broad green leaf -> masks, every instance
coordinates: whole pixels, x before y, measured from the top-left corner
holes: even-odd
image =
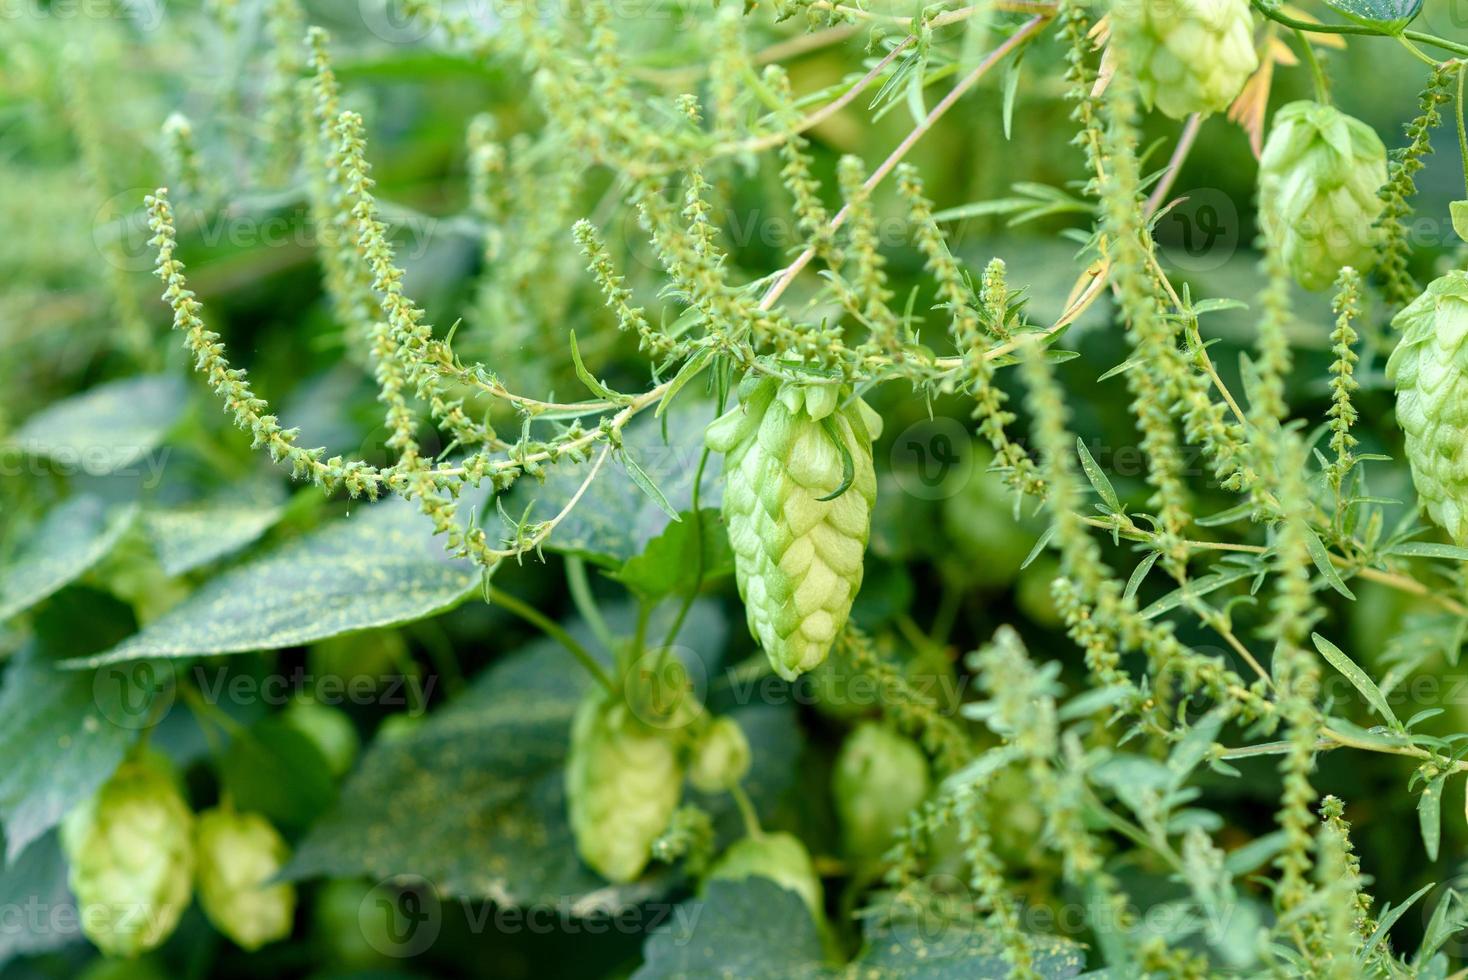
[[[5,672],[0,694],[0,798],[0,819],[4,825],[9,860],[61,820],[67,811],[88,797],[109,777],[151,719],[155,693],[171,679],[147,661],[95,671],[66,671],[57,668],[60,659],[106,648],[133,629],[130,609],[104,593],[74,588],[58,595],[37,620],[34,637]]]
[[[481,570],[470,561],[447,556],[428,519],[411,503],[398,499],[354,507],[349,515],[215,577],[179,605],[118,646],[98,656],[72,662],[72,666],[90,666],[148,657],[171,657],[277,649],[304,644],[348,632],[409,622],[444,612],[476,592],[481,583]],[[466,495],[461,512],[473,506],[472,495]]]
[[[9,444],[31,455],[48,459],[65,471],[100,477],[132,466],[160,445],[179,419],[187,402],[187,386],[180,378],[159,375],[135,377],[107,383],[51,405],[31,417],[8,439]]]
[[[675,524],[670,523],[662,534],[650,541],[643,552],[629,560],[612,576],[646,599],[653,601],[672,595],[685,595],[698,586],[700,567],[702,581],[707,582],[731,573],[733,569],[733,556],[717,510],[704,508],[695,520],[691,512],[683,514],[687,519]],[[702,558],[699,557],[699,532],[702,536]]]
[[[1326,4],[1353,21],[1394,34],[1399,32],[1415,19],[1421,9],[1423,0],[1325,0]]]
[[[233,498],[211,498],[195,504],[145,510],[141,518],[142,525],[164,571],[171,576],[181,575],[234,553],[255,542],[280,519],[284,512],[284,498],[273,484],[267,484],[250,496],[241,495]]]
[[[97,496],[83,495],[68,499],[49,511],[20,548],[0,570],[0,621],[6,620],[45,599],[76,579],[107,555],[130,526],[137,513],[135,506],[110,507]]]
[[[563,768],[572,716],[590,681],[561,646],[543,639],[504,659],[475,680],[470,689],[400,739],[374,743],[345,784],[336,807],[314,825],[286,872],[289,877],[414,874],[430,880],[442,894],[523,904],[575,901],[620,908],[661,895],[673,881],[656,870],[640,882],[613,887],[579,862],[566,818]],[[793,782],[800,742],[790,705],[758,704],[734,712],[753,747],[754,766],[744,785],[759,807],[772,807]],[[721,642],[723,619],[712,603],[695,605],[685,632],[710,649]],[[701,799],[727,834],[739,823],[733,806],[726,795]],[[689,667],[697,688],[713,686],[706,670]],[[571,623],[572,634],[589,641],[589,630]],[[667,623],[653,623],[648,635],[660,636]]]
[[[671,523],[665,511],[639,488],[627,471],[607,465],[546,543],[547,550],[577,555],[604,566],[619,567],[639,553]],[[710,400],[684,396],[659,420],[646,413],[628,426],[624,433],[624,444],[647,476],[654,481],[671,508],[690,512],[693,480],[703,448],[703,430],[716,415]],[[535,514],[545,518],[557,512],[580,487],[591,461],[576,464],[560,464],[548,470],[545,484],[517,487],[505,502],[506,511],[519,514],[531,499],[537,500]],[[701,486],[700,507],[716,507],[720,504],[722,456],[712,453],[705,467]]]
[[[633,980],[682,980],[693,977],[738,977],[753,980],[785,978],[796,980],[832,975],[823,966],[822,940],[814,920],[798,895],[765,878],[753,877],[735,881],[711,880],[700,899],[678,906],[678,912],[651,934],[644,945],[642,966],[633,974]]]
[[[291,828],[305,828],[334,802],[336,791],[327,760],[312,739],[278,714],[274,714],[240,732],[231,743],[220,764],[220,777],[236,806],[243,810],[261,813],[277,824]]]
[[[1383,719],[1387,721],[1393,728],[1400,729],[1401,725],[1383,694],[1372,679],[1352,660],[1336,646],[1318,633],[1312,633],[1312,639],[1318,651],[1336,670],[1346,677]]]
[[[13,919],[7,928],[0,928],[0,968],[15,958],[49,951],[83,940],[79,925],[73,918],[61,919],[50,914],[62,910],[75,910],[75,902],[67,885],[67,867],[56,833],[49,833],[20,852],[8,865],[0,868],[0,909],[6,909]],[[28,913],[38,918],[26,920]]]

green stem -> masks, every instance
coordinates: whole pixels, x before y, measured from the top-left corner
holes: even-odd
[[[1328,79],[1313,47],[1308,38],[1302,30],[1295,28],[1295,33],[1304,52],[1305,58],[1311,70],[1316,92],[1317,99],[1321,104],[1330,105],[1332,100],[1330,96]]]
[[[590,587],[584,560],[577,556],[569,556],[566,560],[566,577],[574,605],[597,639],[609,653],[615,651],[615,640],[601,613]]]
[[[610,693],[616,690],[611,678],[593,655],[563,628],[526,603],[492,585],[487,585],[486,594],[491,603],[499,606],[527,621],[558,642],[573,655],[582,666]]]
[[[1468,62],[1459,64],[1458,75],[1458,83],[1456,97],[1456,113],[1461,159],[1464,171],[1465,189],[1468,189],[1468,126],[1465,126],[1465,110],[1464,106],[1465,92],[1465,78],[1468,78]]]
[[[675,618],[669,629],[663,644],[665,649],[671,647],[675,642],[686,618],[701,589],[705,570],[704,539],[702,520],[700,513],[700,488],[703,475],[710,452],[708,448],[704,446],[695,472],[690,505],[693,519],[695,539],[695,573],[693,586],[685,597]]]
[[[1461,55],[1468,55],[1468,45],[1452,41],[1421,31],[1407,30],[1395,34],[1377,27],[1359,24],[1321,24],[1289,17],[1262,0],[1251,0],[1254,7],[1265,17],[1285,26],[1310,33],[1396,37],[1431,45]]]
[[[742,785],[736,783],[729,791],[740,813],[747,836],[758,838],[764,834],[758,818],[757,812]]]
[[[1433,68],[1439,67],[1438,62],[1419,48],[1410,40],[1406,36],[1398,35],[1397,37],[1401,44],[1412,54],[1424,63]]]

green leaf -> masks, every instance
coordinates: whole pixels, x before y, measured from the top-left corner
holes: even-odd
[[[546,550],[577,555],[604,566],[618,568],[644,550],[670,524],[666,512],[640,489],[628,473],[606,466],[546,543]],[[707,399],[683,397],[670,408],[662,421],[643,415],[624,430],[623,444],[637,458],[643,471],[653,477],[667,502],[679,511],[691,511],[693,480],[703,448],[703,430],[714,416],[714,407]],[[533,481],[524,481],[505,499],[506,510],[519,512],[534,498],[538,509],[550,514],[559,510],[580,487],[591,461],[576,464],[561,464],[548,471],[544,486],[527,486]],[[700,506],[718,507],[722,495],[721,456],[713,453],[705,466],[700,493]],[[667,441],[662,436],[666,425]]]
[[[1444,773],[1431,780],[1424,789],[1417,806],[1421,836],[1429,861],[1435,861],[1438,855],[1441,837],[1441,822],[1440,815],[1442,798],[1448,773]]]
[[[664,394],[655,411],[655,418],[662,418],[677,394],[706,368],[717,352],[711,346],[700,349],[686,360]]]
[[[1438,558],[1462,561],[1468,561],[1468,548],[1452,545],[1430,542],[1410,541],[1397,544],[1386,550],[1385,554],[1396,556]]]
[[[710,880],[702,898],[679,907],[680,915],[673,916],[651,934],[644,945],[642,966],[633,974],[633,980],[683,980],[694,977],[789,978],[795,980],[824,976],[822,941],[816,923],[798,895],[763,877],[750,877],[736,881]]]
[[[61,820],[72,807],[86,799],[110,776],[152,717],[154,697],[170,678],[147,662],[95,672],[63,671],[56,666],[61,659],[109,647],[133,628],[131,609],[104,593],[74,588],[58,595],[37,619],[35,635],[6,671],[0,694],[0,807],[10,861]]]
[[[1355,601],[1356,597],[1346,585],[1336,569],[1324,544],[1312,528],[1302,524],[1308,551],[1317,569],[1333,589],[1348,599]]]
[[[686,595],[699,585],[699,541],[697,535],[702,533],[702,581],[706,582],[733,573],[733,556],[718,511],[705,508],[694,518],[691,512],[683,512],[688,519],[667,526],[663,533],[649,542],[643,553],[629,560],[612,576],[648,601],[655,601],[671,595]]]
[[[210,498],[194,504],[145,510],[141,518],[141,523],[165,573],[171,576],[179,576],[230,555],[252,544],[280,520],[285,511],[283,497],[275,484],[265,484],[252,494]]]
[[[1351,20],[1367,26],[1377,28],[1386,33],[1397,34],[1416,18],[1421,9],[1423,0],[1325,0],[1326,4]]]
[[[581,359],[575,333],[572,331],[569,336],[570,344],[570,351],[575,372],[583,384],[596,395],[611,401],[621,403],[627,401],[628,397],[609,388],[588,371]]]
[[[245,811],[259,812],[275,823],[294,829],[307,827],[334,802],[336,791],[329,762],[312,738],[278,714],[267,717],[236,735],[219,766],[222,782],[237,807]]]
[[[148,657],[172,657],[278,649],[295,646],[353,631],[406,623],[444,612],[476,592],[481,582],[480,569],[470,561],[447,556],[428,519],[412,504],[397,498],[377,504],[355,506],[349,515],[219,575],[145,629],[104,654],[71,662],[69,666],[90,666]],[[475,502],[473,494],[464,496],[465,511]]]
[[[1112,511],[1119,512],[1122,508],[1113,486],[1104,472],[1097,464],[1081,438],[1077,437],[1076,446],[1085,475],[1097,493]]]
[[[674,522],[680,522],[681,518],[667,498],[633,456],[624,449],[618,455],[627,473],[637,487],[645,494]]]
[[[42,914],[64,910],[76,910],[76,904],[67,884],[67,867],[56,833],[49,833],[13,857],[10,864],[0,869],[0,908],[10,910],[15,919],[11,926],[0,930],[0,968],[15,958],[51,951],[81,940],[80,924],[73,920],[67,923],[44,916],[38,921],[27,921],[26,910],[33,910]]]
[[[1468,200],[1453,201],[1449,204],[1451,221],[1454,229],[1461,240],[1468,241]]]
[[[1346,677],[1383,719],[1387,721],[1393,728],[1400,729],[1401,725],[1384,696],[1373,680],[1339,648],[1318,633],[1312,633],[1312,639],[1318,651],[1336,670]]]
[[[68,499],[49,511],[9,563],[0,568],[0,622],[8,619],[42,601],[79,577],[107,555],[130,526],[138,511],[132,504],[113,509],[99,498],[89,494]]]
[[[179,419],[187,402],[187,387],[181,379],[171,376],[138,376],[104,384],[72,397],[55,403],[30,417],[7,441],[9,445],[31,455],[49,459],[67,471],[101,477],[130,467],[160,445]]]
[[[1002,122],[1005,141],[1011,140],[1013,112],[1023,61],[1023,49],[1006,67],[1003,82]]]

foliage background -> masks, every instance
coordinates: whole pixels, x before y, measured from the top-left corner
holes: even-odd
[[[181,244],[212,326],[306,444],[377,461],[386,459],[375,386],[325,302],[301,194],[259,185],[265,45],[255,5],[244,1],[238,36],[210,28],[218,13],[191,3],[66,5],[0,5],[0,342],[0,436],[135,447],[144,462],[90,475],[10,449],[0,486],[0,609],[40,575],[26,552],[40,522],[71,505],[63,523],[82,568],[25,617],[0,623],[4,706],[24,706],[42,689],[65,711],[97,712],[96,681],[24,676],[54,660],[106,651],[180,598],[293,541],[308,541],[362,507],[290,487],[222,417],[169,334],[139,217],[141,197],[168,178],[159,126],[175,110],[190,116],[216,197]],[[381,657],[379,671],[414,677],[425,704],[393,704],[384,693],[348,709],[363,742],[379,741],[388,716],[427,707],[432,757],[371,749],[368,784],[324,782],[295,745],[264,761],[233,758],[222,769],[294,836],[309,877],[294,939],[245,958],[228,950],[195,913],[153,965],[170,975],[340,974],[324,874],[371,883],[378,874],[415,870],[477,899],[443,903],[439,938],[418,958],[365,957],[373,972],[425,976],[620,976],[640,960],[645,928],[591,936],[571,922],[547,933],[481,925],[501,884],[474,845],[527,838],[540,847],[506,856],[522,894],[565,903],[593,888],[563,839],[537,837],[558,773],[556,732],[580,676],[562,649],[501,606],[477,601],[478,577],[443,565],[409,513],[398,531],[420,558],[402,575],[438,583],[415,609],[446,612],[347,640],[349,658]],[[348,106],[365,114],[380,199],[389,203],[410,293],[441,326],[462,318],[457,350],[491,365],[514,389],[579,394],[565,338],[574,329],[585,361],[617,388],[637,389],[647,370],[632,338],[616,332],[569,233],[575,218],[596,215],[636,289],[653,301],[659,280],[635,222],[610,205],[608,175],[537,151],[528,137],[544,125],[519,64],[450,49],[373,2],[305,4],[308,21],[328,27]],[[966,475],[924,494],[904,438],[966,427],[970,406],[955,397],[931,404],[892,384],[872,396],[888,432],[875,449],[883,488],[856,620],[902,658],[950,664],[1012,623],[1035,654],[1079,678],[1079,655],[1060,629],[1047,593],[1049,558],[1020,570],[1043,524],[1012,512],[982,453],[959,441]],[[1027,54],[1007,140],[1000,83],[992,78],[952,110],[910,155],[939,209],[1012,196],[1016,180],[1062,188],[1085,176],[1063,96],[1061,46],[1046,39]],[[1175,183],[1184,200],[1156,228],[1167,268],[1197,296],[1255,297],[1262,286],[1253,219],[1254,163],[1243,131],[1211,119]],[[796,827],[821,861],[833,897],[848,883],[823,785],[850,715],[814,707],[807,687],[749,698],[757,761],[752,789],[767,825]],[[1315,785],[1344,798],[1373,892],[1400,900],[1424,885],[1468,876],[1468,830],[1449,801],[1440,858],[1429,863],[1417,838],[1411,763],[1380,755],[1324,753]],[[1126,502],[1147,497],[1124,385],[1095,380],[1117,362],[1119,325],[1105,298],[1064,339],[1080,356],[1058,368],[1078,432]],[[1059,235],[1085,218],[1068,212],[1011,228],[1000,214],[950,225],[952,250],[974,271],[1001,255],[1037,322],[1058,316],[1075,273],[1075,243]],[[793,230],[773,157],[719,172],[720,224],[739,270],[751,279],[786,264]],[[1421,67],[1395,45],[1364,38],[1327,58],[1339,104],[1398,146],[1421,84]],[[649,2],[613,25],[650,79],[697,75],[713,39],[709,8]],[[1356,583],[1357,603],[1333,599],[1323,628],[1376,677],[1414,604],[1381,587]],[[0,814],[12,839],[41,778],[86,780],[84,753],[40,751],[40,767],[23,761],[45,736],[0,716]],[[877,118],[862,98],[810,133],[819,175],[830,186],[841,153],[878,161],[912,126],[901,102]],[[625,618],[626,590],[597,573],[630,556],[612,532],[655,514],[623,481],[591,499],[580,540],[604,607]],[[1299,418],[1321,419],[1328,404],[1329,296],[1299,294],[1290,335],[1298,359],[1287,396]],[[754,652],[728,577],[698,605],[686,635],[712,677],[711,698],[739,699],[716,681]],[[1419,188],[1418,277],[1444,265],[1457,246],[1444,215],[1462,191],[1461,160],[1446,128]],[[1270,831],[1281,788],[1272,762],[1242,762],[1243,779],[1203,782],[1235,844]],[[514,160],[505,216],[487,221],[471,213],[464,132],[487,111]],[[16,932],[0,931],[1,978],[71,975],[91,956],[75,931]],[[1359,374],[1362,451],[1401,455],[1381,363],[1390,339],[1370,328]],[[554,553],[501,572],[496,584],[585,637],[567,592],[567,558]],[[248,678],[344,668],[318,645],[298,643],[256,654],[203,658],[200,668]],[[157,741],[189,768],[191,789],[203,800],[218,789],[200,726],[182,701],[164,706]],[[862,67],[867,30],[785,60],[796,92],[816,89]],[[248,624],[291,568],[227,583],[223,649],[256,651]],[[705,406],[693,399],[675,416],[669,452],[644,432],[661,483],[688,488]],[[928,288],[893,189],[878,194],[894,291]],[[57,869],[45,836],[14,852],[0,879],[4,896],[54,893]],[[1454,657],[1427,672],[1441,686],[1399,715],[1440,703],[1444,733],[1468,726],[1468,677]],[[1248,311],[1213,315],[1214,360],[1236,386],[1238,353],[1254,341]],[[141,372],[169,379],[58,421],[47,407]],[[392,800],[378,825],[358,826],[331,805],[339,792],[351,800]],[[1404,464],[1374,465],[1373,493],[1413,501]],[[1423,20],[1448,37],[1466,33],[1449,0],[1427,0]],[[278,707],[255,697],[222,704],[237,724],[257,725]],[[1310,95],[1307,72],[1283,68],[1271,104]],[[771,43],[803,32],[756,10],[748,30]],[[552,724],[535,727],[509,707],[521,695],[544,707]],[[370,572],[381,529],[343,549]],[[1414,909],[1394,935],[1409,950],[1425,924]],[[488,820],[508,781],[521,808]],[[1152,116],[1146,136],[1171,141],[1177,124]],[[90,745],[99,760],[120,753],[127,735]],[[1217,640],[1181,626],[1180,638],[1205,650]],[[1134,895],[1164,887],[1138,867]],[[1028,883],[1038,901],[1055,885],[1041,873]],[[290,790],[272,796],[261,764]],[[312,847],[334,833],[351,846]]]

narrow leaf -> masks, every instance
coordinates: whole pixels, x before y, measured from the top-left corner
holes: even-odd
[[[681,518],[676,510],[644,470],[625,449],[619,454],[622,462],[629,476],[638,487],[665,513],[675,522],[681,522]]]
[[[1371,705],[1393,728],[1400,729],[1401,725],[1384,696],[1373,680],[1339,648],[1318,633],[1312,633],[1312,639],[1317,649],[1325,659],[1353,685],[1367,700]]]

